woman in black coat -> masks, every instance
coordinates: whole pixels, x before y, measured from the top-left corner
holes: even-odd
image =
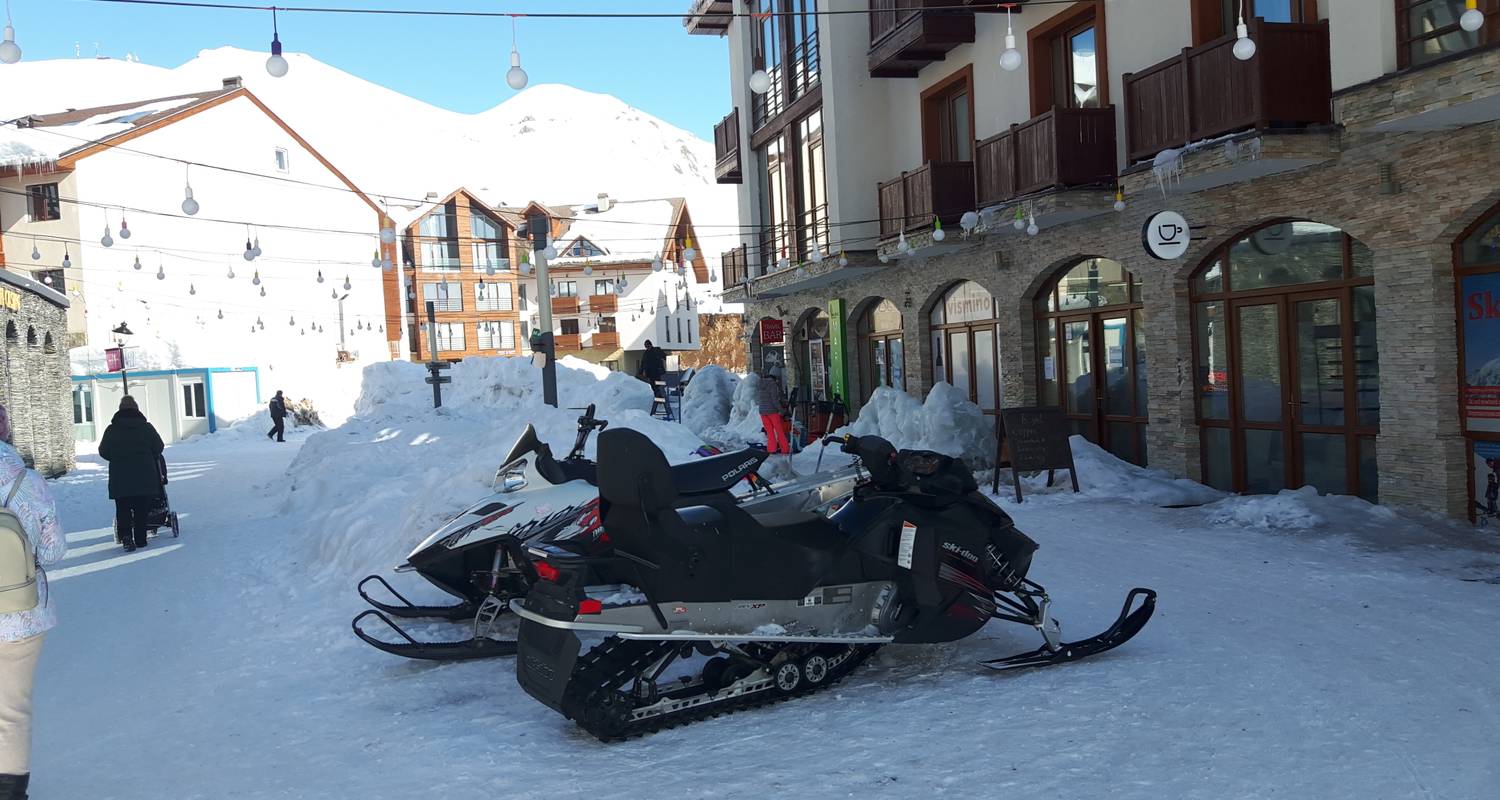
[[[157,459],[164,450],[164,443],[158,433],[141,412],[135,399],[127,395],[121,399],[119,409],[104,432],[98,450],[100,457],[109,463],[108,489],[110,498],[116,502],[116,523],[119,538],[127,552],[147,546],[147,516],[163,490]]]

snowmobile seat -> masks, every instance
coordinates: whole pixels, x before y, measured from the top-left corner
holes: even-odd
[[[689,495],[704,494],[729,490],[749,473],[758,469],[769,455],[765,450],[754,448],[747,449],[669,466],[672,484],[680,494]]]
[[[751,519],[765,531],[783,539],[795,542],[803,546],[833,550],[846,543],[846,537],[824,515],[814,512],[795,510],[751,515]]]

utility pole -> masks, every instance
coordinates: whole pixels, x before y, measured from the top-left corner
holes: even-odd
[[[438,361],[437,352],[435,318],[435,301],[426,301],[425,306],[427,321],[430,357],[427,367],[429,375],[424,381],[433,386],[434,409],[442,407],[441,384],[451,383],[452,377],[442,375],[441,371],[451,367],[449,363]]]
[[[539,324],[541,331],[541,351],[545,360],[542,368],[544,402],[554,407],[558,407],[555,360],[555,345],[552,327],[551,291],[547,259],[544,252],[550,235],[550,227],[546,216],[538,214],[527,219],[527,229],[537,273],[537,298],[540,305]]]

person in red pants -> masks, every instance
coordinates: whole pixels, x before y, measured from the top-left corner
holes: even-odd
[[[784,403],[784,394],[779,380],[767,369],[761,373],[757,389],[758,408],[767,439],[767,451],[772,454],[791,454],[785,419],[783,415]]]

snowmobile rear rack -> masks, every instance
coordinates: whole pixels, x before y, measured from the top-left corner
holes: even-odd
[[[471,603],[465,602],[448,606],[424,606],[414,604],[397,591],[380,575],[369,575],[359,582],[357,586],[358,593],[365,601],[385,615],[403,618],[435,618],[455,621],[474,617],[477,608]],[[365,586],[372,581],[379,583],[393,596],[400,601],[399,605],[375,600],[366,592]]]
[[[380,650],[396,655],[419,660],[450,661],[475,660],[516,654],[517,644],[514,640],[497,640],[482,636],[455,642],[423,642],[414,638],[388,617],[377,609],[369,609],[356,616],[351,623],[352,630],[360,639]],[[374,637],[360,629],[360,622],[367,617],[377,618],[402,638],[404,642],[389,642]]]
[[[996,670],[1008,670],[1055,665],[1077,660],[1110,650],[1128,641],[1144,627],[1154,612],[1157,594],[1154,590],[1137,587],[1128,593],[1119,616],[1109,628],[1094,637],[1073,642],[1054,644],[1046,631],[1042,631],[1049,641],[1042,647],[1030,652],[981,662],[982,665]],[[1143,598],[1140,604],[1132,610],[1137,595]],[[1002,614],[996,614],[999,618],[1014,619]]]

